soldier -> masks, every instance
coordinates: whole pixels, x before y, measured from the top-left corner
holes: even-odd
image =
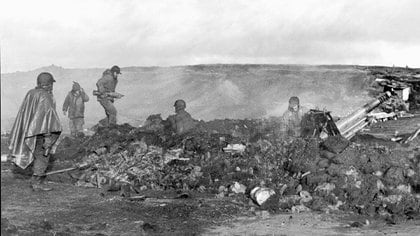
[[[194,128],[197,124],[197,121],[192,118],[190,114],[186,111],[185,110],[186,106],[186,102],[183,100],[176,100],[175,104],[174,105],[176,114],[170,116],[166,119],[169,121],[172,131],[178,135],[183,134],[189,131]]]
[[[25,170],[33,161],[33,175],[31,179],[31,187],[35,190],[48,191],[52,189],[44,185],[45,174],[48,166],[52,148],[58,139],[62,129],[55,107],[55,100],[52,94],[54,79],[51,73],[43,72],[38,75],[37,80],[37,87],[29,91],[26,95],[17,115],[12,129],[9,148],[11,152],[10,154],[15,157],[14,163]]]
[[[289,103],[288,110],[284,112],[283,117],[282,115],[280,130],[282,136],[285,137],[289,136],[290,137],[299,137],[301,134],[301,124],[302,118],[306,112],[306,108],[300,106],[300,102],[298,97],[294,96],[289,99]]]
[[[74,82],[71,90],[66,97],[63,106],[63,113],[66,117],[66,113],[68,114],[69,122],[69,126],[72,136],[76,137],[81,135],[83,131],[85,103],[89,101],[89,97],[88,96],[77,82]]]
[[[117,111],[114,105],[114,98],[106,93],[114,92],[118,81],[118,75],[122,73],[119,67],[115,65],[110,69],[105,70],[102,77],[98,80],[97,84],[98,92],[97,98],[98,102],[102,105],[105,111],[107,117],[98,122],[102,125],[107,126],[111,126],[116,125],[117,121],[116,119],[117,115]]]

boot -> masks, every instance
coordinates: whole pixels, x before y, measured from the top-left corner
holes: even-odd
[[[51,191],[52,189],[44,184],[44,178],[40,176],[37,176],[33,175],[31,179],[31,186],[34,191]]]

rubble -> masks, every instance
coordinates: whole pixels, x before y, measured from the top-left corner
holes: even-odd
[[[121,191],[124,195],[134,199],[132,195],[139,194],[146,189],[163,190],[197,191],[211,193],[220,198],[245,194],[250,197],[258,208],[279,211],[303,212],[312,210],[327,211],[352,211],[360,214],[375,215],[395,214],[399,217],[419,217],[420,200],[417,196],[420,189],[420,154],[413,153],[413,149],[399,150],[382,145],[368,145],[340,140],[330,140],[327,146],[318,138],[299,138],[292,140],[281,140],[271,132],[277,124],[268,120],[222,120],[200,123],[196,130],[180,136],[173,136],[165,132],[165,126],[155,115],[148,125],[137,128],[125,124],[109,129],[101,128],[91,137],[84,139],[78,152],[82,156],[73,161],[89,163],[91,167],[74,176],[74,181],[78,186],[103,188],[108,191]],[[225,147],[237,147],[227,151]],[[409,145],[417,145],[414,141]]]

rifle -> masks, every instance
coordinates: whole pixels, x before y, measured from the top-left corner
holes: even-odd
[[[115,99],[119,99],[123,97],[124,97],[124,95],[117,92],[108,92],[102,93],[96,90],[93,90],[93,94],[94,96],[107,97]]]

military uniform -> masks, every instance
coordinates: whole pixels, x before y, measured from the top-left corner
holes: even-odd
[[[168,121],[170,122],[172,130],[178,135],[183,134],[189,131],[195,127],[197,123],[197,121],[193,119],[189,113],[184,110],[182,110],[177,112],[177,114],[168,117]]]
[[[304,115],[306,114],[307,110],[305,107],[299,106],[298,110],[296,111],[295,111],[289,107],[287,111],[284,112],[281,119],[280,131],[282,136],[297,137],[301,136],[301,122]]]
[[[85,104],[84,103],[89,101],[88,95],[82,90],[80,90],[80,86],[74,86],[72,91],[69,92],[65,99],[63,106],[63,111],[68,113],[69,123],[69,127],[72,135],[77,135],[78,133],[83,131],[84,119]]]
[[[102,78],[99,79],[96,85],[98,89],[99,93],[104,94],[97,97],[98,102],[102,105],[105,110],[106,115],[107,117],[101,120],[99,123],[104,124],[107,126],[110,125],[115,125],[117,122],[117,111],[113,103],[114,103],[114,99],[105,95],[105,93],[110,92],[115,92],[116,84],[117,86],[118,80],[112,76],[112,71],[108,69],[108,70],[104,71]]]
[[[38,86],[28,92],[20,108],[11,131],[10,143],[9,147],[11,155],[15,157],[14,163],[25,170],[33,161],[33,182],[32,187],[35,189],[50,190],[45,188],[41,187],[49,163],[50,153],[54,145],[58,139],[62,129],[55,107],[55,101],[52,92],[52,85],[55,81],[51,74],[44,72],[39,75],[37,80]]]

